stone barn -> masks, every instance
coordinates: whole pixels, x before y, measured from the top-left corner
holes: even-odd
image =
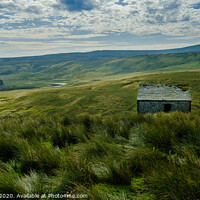
[[[137,100],[137,109],[138,113],[147,113],[166,112],[175,111],[190,112],[191,110],[191,98],[190,91],[188,85],[154,85],[140,84],[139,87],[138,95]]]

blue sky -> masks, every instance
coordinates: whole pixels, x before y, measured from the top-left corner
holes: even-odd
[[[81,52],[97,50],[120,49],[124,50],[159,49],[165,49],[181,47],[198,44],[200,44],[200,0],[101,0],[0,0],[0,57],[8,57],[49,54],[53,53],[76,52]]]

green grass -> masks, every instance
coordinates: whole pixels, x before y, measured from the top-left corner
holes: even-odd
[[[200,101],[199,97],[200,91],[199,85],[200,81],[200,71],[196,71],[174,72],[153,73],[145,75],[138,75],[136,76],[107,81],[102,81],[93,83],[89,83],[81,86],[67,86],[59,88],[39,89],[19,91],[15,91],[1,92],[0,103],[1,101],[0,114],[1,117],[29,116],[54,115],[63,115],[67,113],[72,115],[89,114],[106,116],[104,115],[121,114],[125,114],[137,111],[137,104],[136,99],[137,97],[138,85],[142,83],[167,84],[189,84],[192,97],[192,112],[198,112],[200,107]]]
[[[81,58],[74,56],[70,57],[59,55],[39,57],[32,57],[13,59],[0,59],[0,76],[6,85],[10,86],[11,89],[22,88],[31,88],[48,86],[49,83],[56,82],[62,82],[70,84],[80,84],[87,81],[106,80],[116,76],[121,76],[126,77],[128,74],[167,71],[188,70],[200,69],[200,52],[188,53],[153,55],[145,55],[129,56],[129,53],[124,59],[124,56],[120,57],[117,52],[110,57],[106,56],[98,56],[94,53],[94,58],[86,54]]]
[[[22,194],[31,193],[51,193],[56,194],[60,193],[87,194],[89,199],[95,200],[114,199],[168,200],[199,199],[200,195],[199,171],[200,167],[200,98],[200,70],[195,71],[167,72],[146,74],[112,80],[96,82],[89,82],[84,85],[55,88],[27,90],[21,91],[1,91],[0,101],[0,193]],[[136,100],[139,83],[156,83],[166,84],[170,83],[183,84],[189,84],[192,97],[192,112],[187,114],[178,112],[149,114],[141,115],[136,113]]]
[[[200,130],[200,118],[198,114],[186,114],[176,112],[168,114],[163,113],[142,115],[132,114],[125,116],[109,116],[101,118],[88,115],[77,116],[71,117],[67,116],[54,118],[47,118],[39,117],[36,119],[29,118],[13,119],[1,120],[1,130],[0,145],[1,153],[0,174],[0,193],[23,194],[30,192],[35,192],[39,194],[46,193],[60,193],[64,194],[70,191],[73,193],[80,193],[89,195],[89,199],[183,199],[198,199],[200,190],[199,187],[199,170],[200,162],[199,158],[200,152],[199,146],[200,138],[199,134]],[[125,137],[121,132],[127,125],[129,128]],[[76,128],[73,133],[70,139],[69,134],[70,130]],[[165,132],[161,133],[162,126],[165,125]],[[116,125],[110,127],[110,122]],[[61,141],[64,136],[63,143],[54,141]]]

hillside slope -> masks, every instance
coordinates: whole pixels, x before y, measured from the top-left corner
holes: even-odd
[[[83,82],[88,81],[103,80],[111,76],[131,74],[132,73],[140,72],[144,73],[145,72],[168,71],[198,69],[200,68],[200,53],[196,53],[172,54],[152,55],[134,56],[122,58],[107,58],[96,60],[95,59],[91,60],[86,56],[85,60],[81,60],[73,58],[71,61],[64,61],[57,63],[49,62],[52,60],[44,59],[39,63],[35,63],[27,60],[22,60],[16,61],[12,60],[2,61],[0,63],[0,78],[4,81],[6,85],[22,88],[24,87],[47,86],[48,83],[53,82],[64,82],[70,84]]]
[[[67,86],[59,88],[36,89],[32,90],[10,91],[1,92],[0,103],[1,104],[0,111],[0,117],[10,116],[15,117],[19,115],[28,116],[36,116],[47,115],[51,116],[68,114],[75,115],[79,115],[84,113],[88,113],[94,115],[106,115],[136,112],[137,108],[137,100],[136,102],[138,87],[140,83],[158,84],[189,84],[192,97],[192,112],[199,112],[200,106],[200,101],[199,97],[200,93],[200,70],[185,72],[169,72],[140,75],[112,81],[108,81],[94,82],[90,84],[79,86]]]

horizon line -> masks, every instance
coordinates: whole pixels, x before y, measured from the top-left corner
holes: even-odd
[[[83,51],[66,52],[54,53],[40,54],[30,55],[18,56],[10,57],[12,56],[4,57],[0,57],[0,59],[10,59],[21,58],[38,57],[53,55],[66,54],[75,54],[88,53],[104,51],[125,51],[123,52],[128,51],[135,51],[140,52],[145,51],[149,52],[152,51],[156,52],[160,51],[175,50],[187,48],[191,47],[200,46],[200,44],[195,44],[193,45],[180,47],[174,48],[152,49],[153,50],[148,49],[144,50],[146,49],[140,50],[141,49],[127,50],[119,50],[121,49],[113,50],[115,49],[106,50],[102,49],[102,50]]]

